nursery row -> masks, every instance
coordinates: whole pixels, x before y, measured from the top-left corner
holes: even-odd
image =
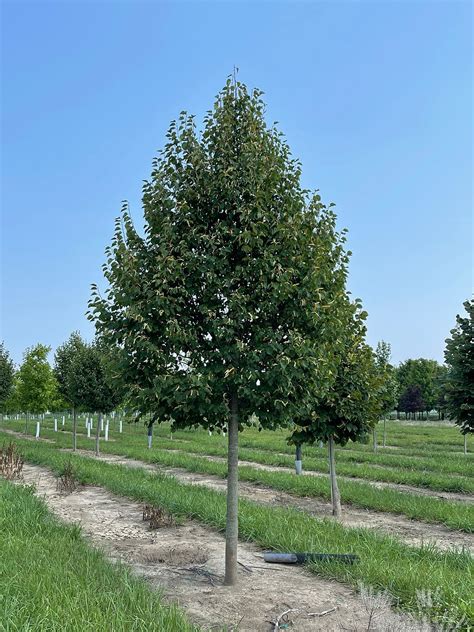
[[[88,632],[100,630],[128,630],[138,632],[165,630],[171,632],[191,632],[197,629],[186,621],[185,616],[174,606],[164,605],[158,593],[150,589],[145,582],[136,578],[123,566],[113,565],[105,560],[103,555],[86,544],[78,525],[68,526],[58,522],[48,510],[43,501],[34,496],[32,488],[8,483],[0,477],[0,536],[2,544],[0,559],[0,574],[2,589],[0,596],[0,629],[7,631],[32,630],[36,631],[61,632],[67,623],[67,629]]]
[[[240,537],[270,549],[303,551],[310,550],[358,554],[360,562],[352,566],[330,563],[314,563],[309,566],[316,573],[355,585],[361,581],[380,590],[387,589],[401,607],[410,611],[414,606],[419,589],[431,591],[435,597],[427,613],[433,620],[456,621],[474,621],[471,598],[473,564],[470,555],[460,552],[442,552],[427,546],[418,548],[407,546],[393,538],[378,534],[368,529],[351,529],[329,520],[317,520],[303,512],[291,508],[269,507],[242,499],[239,504]],[[59,451],[58,446],[41,442],[33,443],[29,440],[17,440],[25,457],[30,462],[49,467],[59,474],[69,458],[81,483],[99,485],[117,494],[163,507],[175,514],[194,518],[220,530],[225,528],[226,499],[224,494],[200,486],[183,484],[170,476],[103,462],[78,455],[71,455]]]

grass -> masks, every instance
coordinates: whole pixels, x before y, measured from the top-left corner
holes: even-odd
[[[319,563],[308,566],[313,572],[357,586],[360,581],[379,590],[387,590],[396,600],[399,606],[409,612],[417,608],[417,591],[422,589],[436,596],[432,605],[424,612],[433,620],[449,623],[464,621],[462,628],[468,630],[474,623],[474,613],[471,597],[473,564],[470,555],[460,552],[441,552],[431,547],[410,547],[391,537],[378,534],[372,530],[347,528],[329,519],[317,520],[305,513],[291,508],[270,507],[241,499],[239,506],[240,538],[254,542],[268,549],[288,551],[320,551],[358,554],[362,561],[350,567],[335,563]],[[27,461],[49,467],[58,474],[64,466],[65,459],[72,458],[79,480],[86,484],[100,485],[117,494],[166,508],[171,513],[196,519],[222,531],[225,527],[226,501],[225,494],[199,486],[182,484],[172,477],[94,460],[86,457],[61,453],[54,445],[18,440]]]
[[[460,501],[452,501],[386,488],[378,488],[366,483],[340,479],[339,483],[342,501],[363,508],[383,512],[397,513],[412,519],[421,520],[429,523],[442,524],[450,528],[474,533],[474,505]],[[227,473],[226,463],[210,460],[203,456],[194,456],[183,453],[154,448],[150,451],[143,444],[145,438],[141,435],[129,435],[113,442],[101,442],[101,451],[108,454],[114,454],[171,467],[180,467],[193,472],[215,475],[224,478]],[[330,499],[330,485],[327,477],[309,476],[297,476],[289,472],[273,472],[242,465],[238,468],[240,480],[262,485],[297,496]],[[43,435],[54,440],[59,447],[70,447],[70,435],[45,431]],[[92,449],[92,441],[79,434],[78,439],[78,447],[85,449]],[[167,447],[176,447],[179,442],[166,440]],[[161,439],[162,444],[166,441]]]
[[[52,632],[59,631],[82,632],[104,630],[144,632],[149,631],[190,632],[198,629],[187,622],[183,614],[175,607],[162,604],[160,595],[148,588],[145,582],[136,578],[123,566],[109,563],[102,554],[87,545],[78,526],[69,526],[59,523],[48,510],[44,502],[34,496],[32,488],[17,486],[0,479],[0,536],[1,542],[0,569],[0,630],[7,632],[19,631]]]

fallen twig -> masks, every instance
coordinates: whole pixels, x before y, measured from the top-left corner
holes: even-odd
[[[310,616],[320,617],[324,616],[328,614],[337,610],[337,606],[332,608],[322,612],[320,612],[309,613],[305,616],[312,617]]]
[[[253,572],[249,566],[247,566],[241,562],[239,561],[238,560],[238,564],[244,568],[247,572],[251,573]]]

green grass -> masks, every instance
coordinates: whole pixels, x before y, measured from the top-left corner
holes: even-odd
[[[99,630],[130,631],[149,631],[190,632],[198,629],[188,623],[182,613],[175,607],[162,604],[160,595],[148,588],[145,582],[133,577],[125,567],[107,562],[103,555],[87,545],[78,526],[69,526],[59,523],[47,509],[43,501],[35,497],[31,488],[17,486],[0,479],[0,630],[7,632],[19,631],[50,632],[56,631],[95,632]]]
[[[432,523],[442,524],[450,528],[474,533],[474,504],[458,501],[452,501],[386,488],[381,489],[366,483],[340,479],[339,484],[342,501],[363,508],[383,512],[397,513],[410,518]],[[178,452],[172,452],[154,447],[151,451],[144,446],[145,438],[142,434],[130,434],[111,442],[101,442],[101,451],[108,454],[114,454],[171,467],[180,467],[193,472],[215,475],[224,478],[227,473],[226,463],[210,460],[203,456],[195,456]],[[268,471],[247,466],[239,466],[239,475],[241,480],[262,485],[298,496],[306,496],[330,500],[330,485],[327,477],[309,476],[296,476],[292,473]],[[45,430],[43,436],[54,440],[59,447],[69,447],[71,442],[70,435]],[[85,449],[92,449],[94,443],[80,434],[78,438],[78,447]],[[167,447],[177,447],[177,440],[170,441],[162,438],[158,442],[155,438],[155,445],[163,444]]]
[[[354,553],[360,556],[361,562],[352,566],[330,563],[311,564],[310,569],[315,573],[357,586],[360,581],[379,590],[388,590],[402,608],[409,611],[415,609],[417,590],[425,589],[437,594],[434,604],[426,613],[434,620],[449,622],[464,620],[463,630],[474,624],[474,615],[471,597],[473,563],[468,553],[442,552],[430,547],[410,547],[391,537],[380,535],[369,529],[351,529],[329,520],[318,520],[296,509],[267,507],[247,500],[240,500],[239,507],[240,538],[254,542],[266,548],[287,551],[322,551]],[[66,459],[72,459],[80,480],[86,484],[100,485],[119,495],[162,506],[172,513],[193,518],[220,530],[225,528],[226,499],[224,494],[199,486],[182,484],[172,477],[94,460],[86,457],[61,453],[55,446],[23,440],[18,440],[27,461],[48,467],[57,473],[61,471]]]

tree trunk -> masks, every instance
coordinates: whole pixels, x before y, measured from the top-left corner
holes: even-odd
[[[335,463],[335,448],[334,439],[331,435],[328,442],[329,454],[329,465],[331,488],[332,514],[338,519],[340,519],[342,514],[340,498],[340,495],[337,483]]]
[[[98,418],[96,426],[95,448],[95,452],[96,456],[99,456],[100,452],[99,448],[100,436],[100,431],[102,418],[102,414],[103,413],[99,412]]]
[[[26,436],[28,429],[28,412],[26,412],[25,419],[25,428],[24,433]]]
[[[385,449],[386,445],[386,418],[384,415],[383,426],[383,446]]]
[[[468,453],[467,446],[467,434],[464,434],[464,454],[467,454]]]
[[[73,451],[76,451],[77,447],[77,414],[76,409],[77,408],[73,407],[73,424],[72,435]]]
[[[224,584],[228,586],[234,586],[237,582],[238,513],[238,403],[237,392],[231,393],[230,412],[230,419],[228,425],[228,462],[227,485],[227,506],[226,529],[225,572]]]
[[[297,444],[296,446],[295,467],[295,471],[297,475],[303,474],[302,473],[302,448],[301,444]]]
[[[377,431],[375,427],[373,429],[373,449],[374,453],[376,453],[378,448],[377,439]]]
[[[150,421],[148,425],[147,436],[147,441],[148,449],[151,449],[152,445],[153,431],[153,425]]]

